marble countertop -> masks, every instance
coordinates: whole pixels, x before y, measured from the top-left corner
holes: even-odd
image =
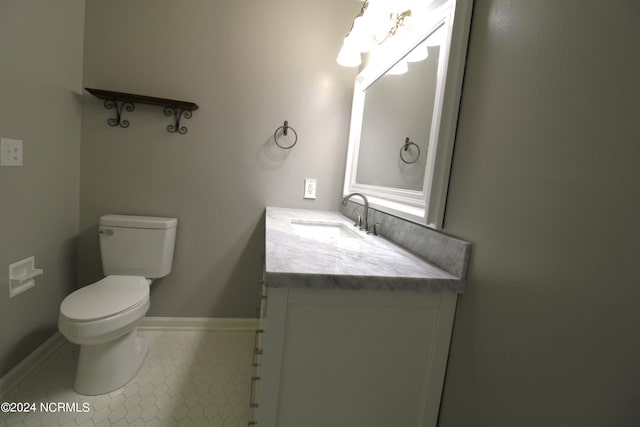
[[[464,288],[464,280],[424,260],[380,236],[369,235],[353,226],[353,221],[337,212],[266,207],[266,279],[268,287],[293,287],[356,290],[360,289],[383,290],[438,291],[462,292]],[[362,237],[337,239],[303,237],[294,228],[290,220],[298,221],[343,223]]]

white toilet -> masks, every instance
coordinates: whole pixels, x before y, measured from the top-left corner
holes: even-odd
[[[137,336],[137,325],[149,309],[149,287],[153,279],[164,277],[171,272],[177,223],[177,218],[165,218],[109,214],[100,218],[99,225],[101,257],[105,278],[97,282],[77,290],[65,298],[61,304],[58,325],[60,332],[70,341],[81,346],[74,387],[77,392],[84,395],[97,395],[107,393],[123,386],[133,378],[141,366],[146,355],[147,345],[144,339]]]

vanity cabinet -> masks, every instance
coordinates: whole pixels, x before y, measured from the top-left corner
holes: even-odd
[[[429,230],[401,229],[400,235],[417,236],[421,245],[428,245],[429,252],[422,258],[383,238],[353,229],[353,222],[337,212],[316,211],[266,207],[265,261],[262,317],[260,329],[256,335],[256,356],[260,357],[251,386],[252,426],[269,427],[436,427],[457,297],[462,292],[470,244]],[[329,234],[328,227],[351,231],[340,235]],[[394,224],[381,219],[386,231],[390,231]]]
[[[261,427],[345,427],[364,426],[371,427],[436,426],[457,296],[453,291],[427,292],[293,288],[264,288],[269,291],[265,309],[268,314],[263,323],[264,332],[256,335],[256,343],[261,348],[259,375],[255,375],[251,390],[254,409],[254,425]]]

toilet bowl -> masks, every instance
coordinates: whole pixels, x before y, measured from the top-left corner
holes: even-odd
[[[96,395],[107,393],[123,386],[133,378],[143,363],[147,352],[147,345],[143,338],[137,336],[137,326],[150,307],[149,288],[153,280],[167,276],[171,272],[178,219],[172,218],[109,214],[100,217],[98,231],[102,264],[105,278],[75,291],[64,299],[60,307],[58,326],[61,333],[71,342],[80,345],[79,357],[74,388],[79,394]]]
[[[71,342],[80,345],[80,351],[74,388],[78,393],[86,395],[95,395],[107,393],[123,386],[135,375],[143,363],[147,349],[146,341],[136,335],[136,327],[149,309],[149,281],[143,277],[112,275],[76,291],[65,298],[61,305],[58,326],[61,333]]]

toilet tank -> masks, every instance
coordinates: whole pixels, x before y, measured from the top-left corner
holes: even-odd
[[[177,224],[177,218],[172,218],[108,214],[99,218],[99,233],[101,256],[104,275],[135,275],[152,279],[166,276],[171,272]]]

